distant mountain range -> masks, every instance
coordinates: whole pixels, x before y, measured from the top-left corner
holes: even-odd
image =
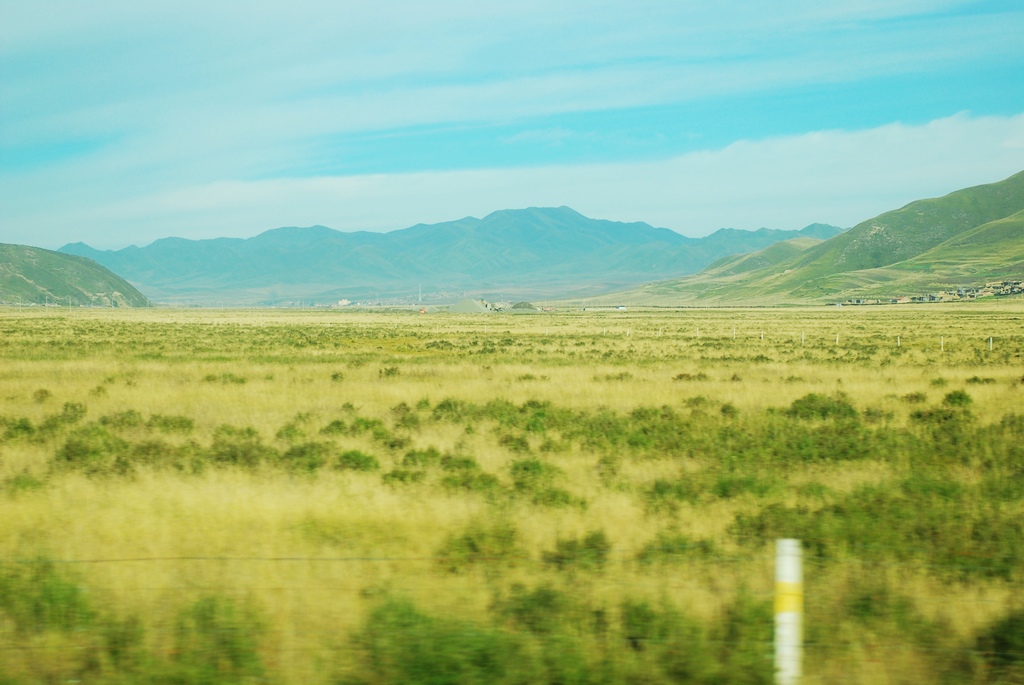
[[[148,299],[134,287],[102,266],[89,259],[29,246],[6,244],[0,244],[0,303],[28,305],[35,304],[43,305],[47,304],[67,306],[89,305],[102,306],[148,306]]]
[[[842,233],[837,227],[817,223],[798,231],[762,229],[755,231],[722,229],[704,238],[691,238],[643,223],[623,223],[591,219],[567,207],[495,211],[482,219],[473,218],[382,233],[337,231],[323,226],[277,228],[248,239],[221,238],[208,240],[160,239],[145,247],[102,252],[80,242],[63,246],[59,252],[90,258],[133,283],[155,301],[183,303],[270,304],[300,301],[332,302],[342,299],[357,301],[423,297],[424,301],[449,301],[465,294],[496,298],[586,297],[656,280],[694,273],[726,255],[753,252],[787,239],[824,240]]]
[[[960,190],[939,198],[916,201],[863,222],[853,228],[826,241],[788,240],[751,254],[720,259],[695,275],[648,284],[616,295],[610,299],[655,304],[816,302],[849,299],[923,294],[951,288],[1024,278],[1024,171],[1002,181]]]

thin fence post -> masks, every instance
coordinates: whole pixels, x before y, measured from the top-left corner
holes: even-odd
[[[776,544],[775,635],[775,682],[779,685],[798,685],[802,674],[802,638],[803,592],[801,551],[800,541],[793,539],[777,539]]]

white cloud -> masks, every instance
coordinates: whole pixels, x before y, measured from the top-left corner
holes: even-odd
[[[128,0],[0,2],[0,154],[14,149],[22,162],[0,165],[0,239],[56,246],[77,239],[111,247],[171,235],[248,235],[277,225],[323,223],[340,228],[388,229],[524,205],[567,204],[594,216],[645,220],[696,235],[720,227],[792,226],[815,220],[849,223],[910,199],[998,178],[1021,168],[1019,119],[957,117],[922,127],[891,127],[861,132],[834,132],[750,142],[664,161],[506,169],[507,160],[493,158],[492,169],[325,178],[273,178],[345,166],[318,148],[323,142],[442,127],[521,125],[520,141],[553,148],[582,133],[545,120],[553,115],[725,101],[724,96],[774,93],[903,73],[944,73],[950,65],[985,65],[1004,55],[1024,57],[1020,10],[980,11],[972,0],[808,0],[693,2],[674,0],[519,0],[514,3],[443,0],[250,2],[238,0],[143,3]],[[438,160],[429,144],[410,164],[459,168],[470,163],[457,158]],[[843,126],[841,106],[819,119]]]
[[[131,242],[141,245],[168,234],[184,237],[249,236],[276,226],[324,224],[342,230],[388,230],[488,213],[501,208],[568,205],[589,216],[625,221],[643,221],[697,236],[724,226],[740,228],[797,228],[818,221],[848,226],[916,199],[941,195],[963,187],[997,181],[1024,169],[1024,114],[1011,117],[973,117],[963,114],[917,126],[894,124],[863,131],[826,131],[758,141],[741,141],[720,150],[691,153],[667,161],[418,173],[218,182],[141,195],[128,200],[94,205],[86,211],[57,209],[36,215],[37,230],[20,238],[27,243],[33,235],[52,235],[49,247],[80,239],[99,247],[120,247]]]

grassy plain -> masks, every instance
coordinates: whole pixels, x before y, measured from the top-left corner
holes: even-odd
[[[972,306],[583,312],[508,317],[282,311],[0,310],[0,683],[179,683],[772,682],[773,540],[800,537],[806,554],[807,683],[1024,682],[1024,302]]]

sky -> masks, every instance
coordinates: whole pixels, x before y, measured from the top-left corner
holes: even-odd
[[[646,222],[698,238],[722,227],[796,229],[817,221],[847,227],[908,202],[1006,178],[1024,167],[1024,6],[1019,0],[775,0],[535,0],[276,1],[0,0],[0,241],[54,249],[77,240],[105,250],[147,244],[160,237],[249,237],[278,226],[326,225],[339,230],[384,231],[522,207],[567,205],[593,218]]]

